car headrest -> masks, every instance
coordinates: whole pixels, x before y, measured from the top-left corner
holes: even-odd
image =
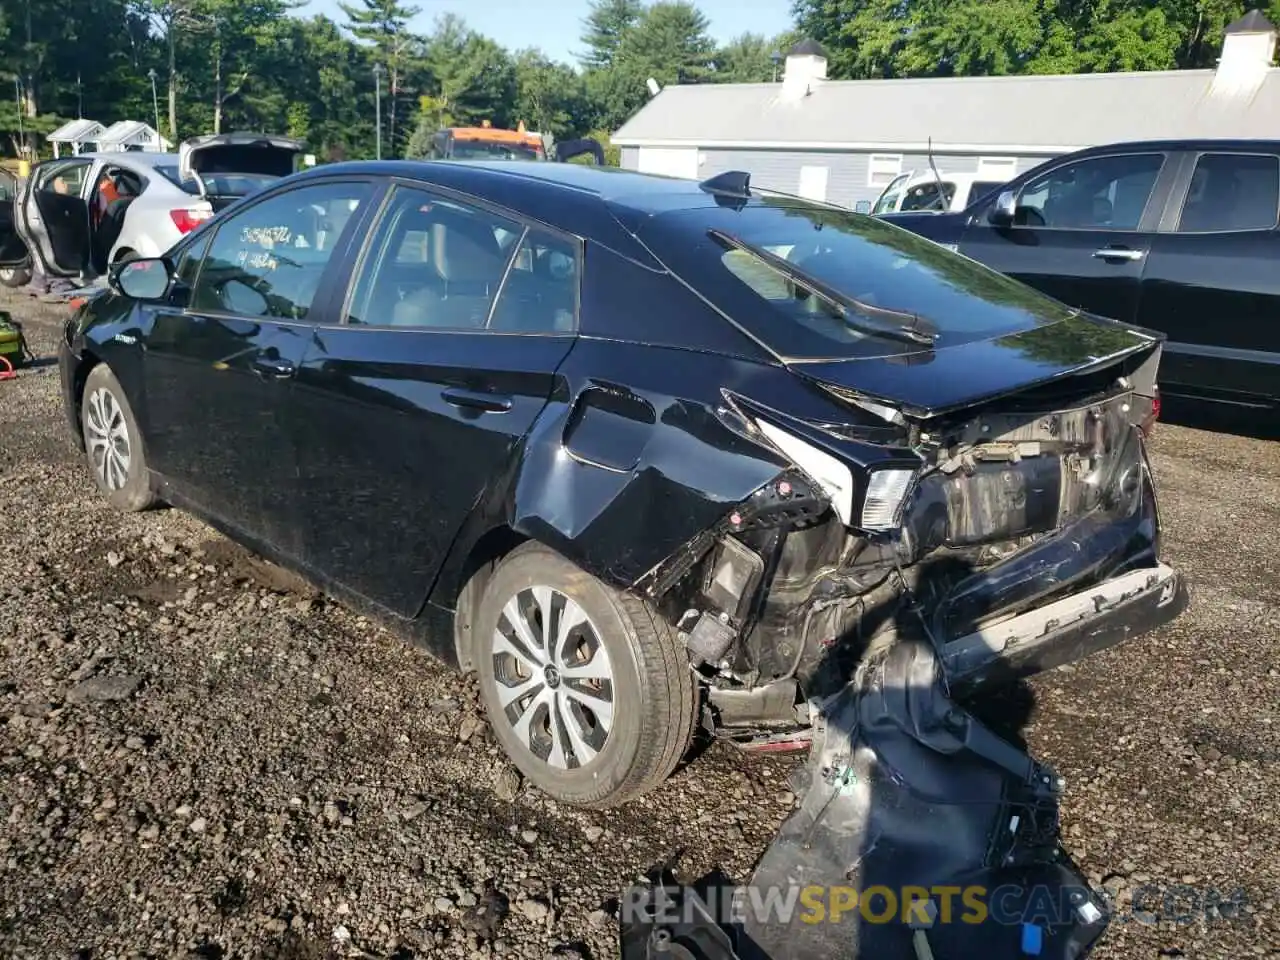
[[[478,220],[437,209],[431,223],[430,253],[434,267],[445,281],[453,283],[496,283],[500,278],[506,261],[491,227]]]

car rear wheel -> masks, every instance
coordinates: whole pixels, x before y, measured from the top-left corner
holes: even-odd
[[[515,765],[541,790],[562,802],[596,808],[615,806],[646,792],[668,778],[689,745],[697,710],[697,691],[687,657],[670,626],[645,601],[606,586],[541,544],[525,544],[502,560],[484,590],[476,619],[475,656],[483,702],[495,735]]]
[[[145,455],[138,425],[118,380],[105,364],[100,364],[91,370],[86,380],[81,401],[81,419],[86,459],[99,490],[115,508],[125,512],[139,512],[153,505],[156,500],[151,489]]]
[[[29,266],[0,268],[0,283],[7,287],[16,288],[24,286],[32,280],[32,272]]]

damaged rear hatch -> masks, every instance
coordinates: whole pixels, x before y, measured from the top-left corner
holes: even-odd
[[[207,199],[215,212],[295,171],[306,145],[298,139],[254,133],[239,133],[213,134],[187,139],[179,148],[179,174],[182,181],[192,183],[201,197]]]
[[[846,527],[870,540],[892,541],[891,560],[928,615],[920,626],[937,641],[954,679],[983,682],[996,673],[1028,673],[1077,658],[1174,616],[1186,602],[1180,577],[1158,560],[1158,517],[1143,437],[1159,409],[1156,377],[1164,342],[1151,332],[1082,313],[969,259],[880,220],[787,198],[729,202],[720,196],[707,207],[665,212],[640,225],[638,235],[662,262],[791,370],[847,410],[847,419],[794,424],[814,446],[852,468]],[[704,229],[690,250],[688,222]],[[729,398],[750,415],[754,398]],[[1096,619],[1097,614],[1123,608],[1125,616]]]
[[[768,423],[788,444],[780,449],[828,495],[844,528],[805,558],[804,575],[770,590],[773,634],[830,663],[845,645],[856,655],[820,685],[821,668],[800,679],[813,721],[812,754],[796,785],[803,802],[757,867],[754,897],[781,903],[798,891],[800,907],[785,916],[754,911],[744,924],[744,957],[1082,957],[1105,929],[1108,912],[1058,841],[1058,802],[1064,785],[1054,773],[978,720],[963,705],[986,684],[1067,662],[1174,619],[1188,599],[1180,576],[1159,560],[1159,521],[1144,439],[1158,411],[1160,335],[1078,312],[978,263],[882,221],[801,201],[720,194],[697,210],[670,210],[634,227],[660,261],[842,414],[804,421],[725,389],[726,402],[749,423]]]

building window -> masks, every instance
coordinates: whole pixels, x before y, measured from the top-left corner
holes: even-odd
[[[1006,182],[1016,176],[1017,170],[1017,159],[1012,157],[981,157],[978,162],[977,175],[980,179],[1002,182]]]
[[[901,174],[903,157],[898,155],[872,154],[869,159],[869,173],[868,186],[885,187]]]

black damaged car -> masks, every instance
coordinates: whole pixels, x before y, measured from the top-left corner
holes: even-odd
[[[1145,450],[1162,347],[1160,335],[1084,314],[890,223],[797,199],[754,193],[743,173],[697,183],[573,165],[387,161],[331,165],[284,179],[193,232],[162,258],[129,262],[67,324],[60,362],[67,415],[101,493],[118,509],[137,512],[161,501],[189,510],[467,671],[476,671],[493,730],[512,760],[540,788],[564,802],[605,807],[645,793],[671,774],[700,724],[750,746],[799,741],[861,668],[906,643],[926,643],[949,690],[973,690],[1079,657],[1171,620],[1186,602],[1181,578],[1160,560],[1159,513]]]

